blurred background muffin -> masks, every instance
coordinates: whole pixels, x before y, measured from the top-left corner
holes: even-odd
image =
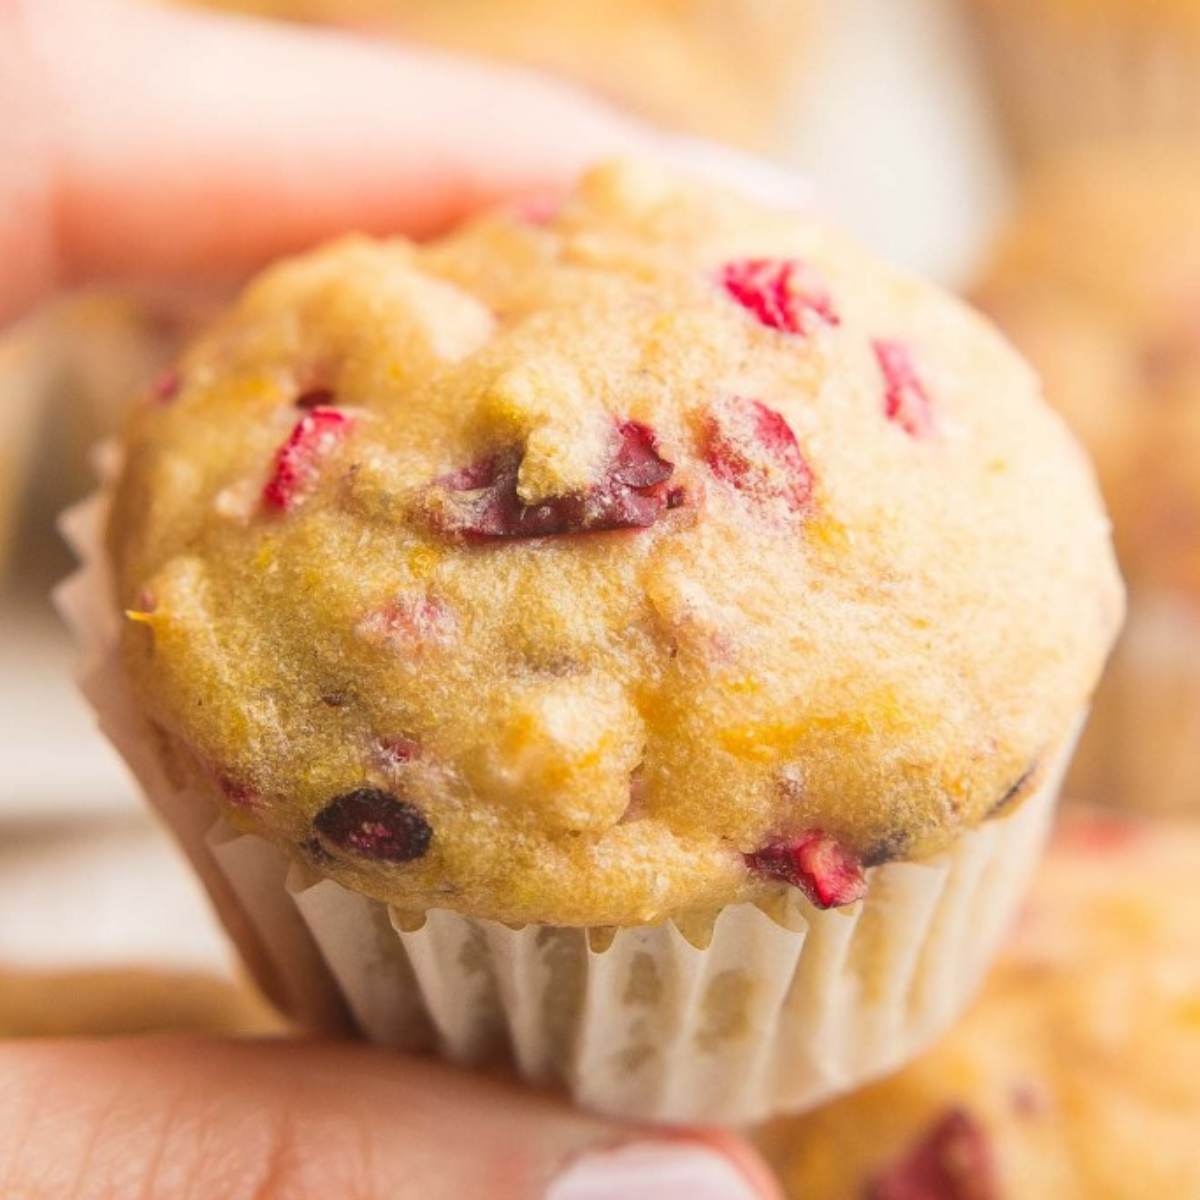
[[[759,1138],[794,1200],[873,1200],[1043,1198],[1058,1200],[1133,1200],[1200,1195],[1200,1161],[1194,1141],[1200,1118],[1200,911],[1195,864],[1200,853],[1200,833],[1194,827],[1165,823],[1130,823],[1078,814],[1061,830],[1006,959],[966,1020],[934,1050],[898,1075],[798,1120],[782,1120],[764,1128]]]
[[[1200,136],[1200,6],[1192,0],[966,0],[977,25],[979,48],[995,89],[997,105],[1016,154],[1027,159],[1070,145],[1112,138],[1168,138],[1179,135]]]
[[[1093,454],[1116,530],[1116,541],[1132,599],[1128,629],[1100,692],[1069,788],[1077,796],[1157,810],[1200,807],[1200,494],[1200,148],[1132,145],[1071,153],[1035,172],[974,293],[1041,373],[1049,397]]]

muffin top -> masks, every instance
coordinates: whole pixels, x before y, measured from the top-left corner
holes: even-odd
[[[236,827],[266,835],[340,882],[414,912],[433,905],[519,923],[630,924],[800,886],[817,905],[848,903],[862,893],[864,866],[931,854],[1028,791],[1085,704],[1120,617],[1121,596],[1102,511],[1087,463],[1023,365],[982,320],[950,298],[876,264],[814,221],[774,212],[640,165],[599,168],[555,213],[522,207],[485,216],[437,243],[346,241],[268,270],[135,413],[109,529],[129,679],[175,768],[209,788]]]
[[[1063,158],[1032,177],[1014,219],[998,243],[974,296],[1040,370],[1050,402],[1060,409],[1097,461],[1101,484],[1114,516],[1121,559],[1133,582],[1183,589],[1200,598],[1200,391],[1200,160],[1189,150],[1141,146],[1081,152]]]
[[[913,1198],[1103,1200],[1200,1195],[1200,1162],[1194,1142],[1200,1116],[1200,912],[1195,865],[1200,852],[1200,831],[1187,824],[1131,826],[1084,816],[1067,825],[1043,868],[1028,913],[1008,954],[970,1014],[939,1046],[899,1074],[803,1118],[775,1122],[760,1137],[795,1200],[907,1200]]]

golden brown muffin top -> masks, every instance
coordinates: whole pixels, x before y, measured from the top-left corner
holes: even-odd
[[[996,247],[974,295],[1041,372],[1049,401],[1059,408],[1096,459],[1103,489],[1114,516],[1123,565],[1134,582],[1185,589],[1200,598],[1200,156],[1179,148],[1114,147],[1069,155],[1038,172],[1026,187],[1015,216]]]
[[[124,658],[138,698],[185,770],[208,782],[234,825],[266,835],[345,884],[409,910],[440,906],[499,919],[574,924],[632,924],[763,894],[790,882],[825,906],[855,899],[869,864],[933,854],[1029,787],[1086,702],[1118,622],[1122,602],[1103,514],[1088,466],[1023,365],[979,317],[934,289],[881,267],[820,225],[634,165],[596,170],[558,212],[499,211],[427,246],[350,240],[268,270],[136,414],[109,532],[125,623]]]
[[[1200,1121],[1200,909],[1195,898],[1200,831],[1188,824],[1135,825],[1083,815],[1065,827],[1045,864],[1016,940],[974,1009],[945,1042],[894,1077],[802,1118],[776,1122],[761,1133],[762,1144],[781,1171],[788,1194],[798,1200],[908,1200],[911,1196],[965,1200],[1132,1200],[1200,1195],[1200,1159],[1194,1142]]]

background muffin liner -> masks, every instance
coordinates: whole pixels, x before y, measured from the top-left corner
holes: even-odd
[[[1001,0],[966,0],[976,28],[977,39],[1013,148],[1026,159],[1074,145],[1100,140],[1189,138],[1200,136],[1200,38],[1148,12],[1061,14],[1048,13],[1042,5]]]
[[[216,909],[268,995],[305,1024],[327,1029],[340,1023],[343,1002],[366,1037],[393,1046],[436,1049],[455,1061],[474,1064],[509,1054],[527,1080],[562,1084],[587,1107],[629,1118],[743,1123],[798,1109],[901,1065],[950,1024],[970,999],[1013,915],[1043,846],[1070,743],[1044,764],[1042,783],[1012,814],[988,821],[962,836],[951,851],[925,863],[891,863],[870,871],[867,898],[843,910],[817,911],[795,889],[782,889],[768,904],[732,904],[713,916],[615,930],[505,925],[434,909],[413,929],[382,904],[318,877],[260,838],[236,834],[223,825],[207,792],[167,776],[117,662],[118,623],[102,539],[109,499],[103,492],[67,514],[63,528],[84,566],[58,590],[59,606],[82,646],[81,683],[105,730],[127,761],[210,890]],[[110,452],[99,465],[111,481],[119,464]]]

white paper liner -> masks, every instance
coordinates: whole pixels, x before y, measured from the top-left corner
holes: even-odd
[[[1149,14],[1055,18],[1031,4],[1013,4],[1008,0],[966,0],[977,21],[979,40],[1017,151],[1026,156],[1040,155],[1068,146],[1101,140],[1190,139],[1200,134],[1200,40]]]
[[[773,917],[751,904],[731,905],[719,915],[706,948],[692,946],[673,923],[623,929],[597,950],[587,929],[535,926],[519,928],[432,910],[419,930],[388,929],[387,908],[326,879],[311,885],[299,869],[288,880],[295,899],[366,1036],[381,1043],[408,1047],[428,1045],[432,1028],[443,1055],[470,1065],[507,1050],[530,1082],[563,1084],[579,1104],[616,1116],[672,1122],[717,1121],[740,1124],[807,1107],[905,1063],[950,1024],[972,997],[1019,903],[1045,840],[1067,751],[1048,771],[1044,785],[1010,816],[986,822],[963,837],[953,851],[927,863],[892,863],[870,871],[868,897],[848,909],[821,912],[792,890]]]
[[[963,836],[950,852],[928,862],[887,864],[869,871],[866,899],[843,910],[817,911],[796,890],[784,890],[770,911],[748,903],[722,910],[703,949],[689,943],[674,922],[612,931],[540,926],[517,928],[434,909],[417,930],[404,930],[383,905],[292,865],[280,851],[257,837],[236,835],[219,821],[212,800],[198,789],[167,777],[154,750],[154,733],[137,711],[117,659],[118,622],[102,538],[109,500],[103,492],[66,514],[62,527],[83,565],[56,593],[59,607],[81,644],[81,683],[101,722],[197,869],[221,918],[266,992],[298,1020],[325,1029],[337,1024],[343,996],[365,1036],[393,1047],[438,1049],[449,1059],[469,1065],[507,1053],[530,1082],[563,1084],[582,1105],[629,1119],[746,1123],[805,1107],[904,1064],[953,1020],[972,996],[1022,896],[1042,848],[1073,739],[1048,763],[1040,786],[1013,814],[985,822]],[[112,451],[97,460],[103,477],[112,481],[119,464]]]

